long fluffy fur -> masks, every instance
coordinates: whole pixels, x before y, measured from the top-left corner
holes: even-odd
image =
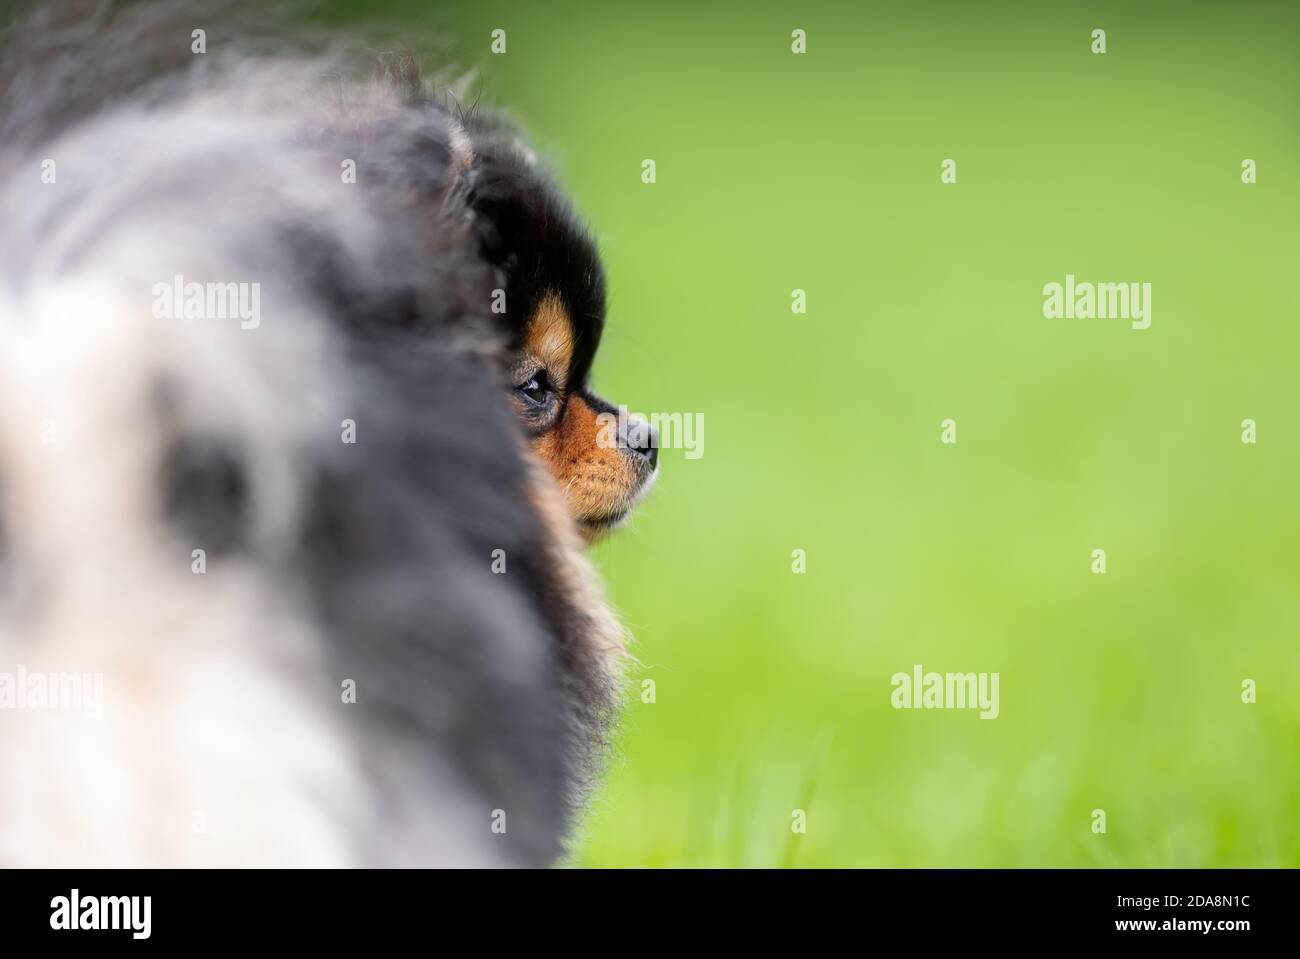
[[[76,5],[44,9],[15,31],[0,70],[0,667],[104,673],[102,717],[60,712],[0,713],[0,862],[6,865],[543,864],[556,860],[602,755],[616,695],[617,630],[550,488],[526,452],[499,382],[504,360],[488,314],[492,274],[480,260],[472,214],[457,201],[466,158],[458,119],[399,70],[397,78],[361,74],[351,53],[249,48],[209,27],[211,54],[189,55],[189,17],[153,6],[92,20]],[[255,331],[227,319],[154,319],[151,287],[178,274],[197,282],[259,282],[264,320]],[[192,549],[208,549],[206,574],[191,572]],[[358,183],[341,182],[342,160],[357,160]],[[57,162],[57,183],[40,182],[42,159]],[[341,442],[343,420],[356,422],[356,444]],[[163,47],[177,63],[154,63],[144,54]],[[505,550],[507,573],[491,571],[496,549]],[[355,682],[356,704],[341,701],[344,682]]]

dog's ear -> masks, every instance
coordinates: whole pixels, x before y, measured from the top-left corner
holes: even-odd
[[[604,274],[595,245],[564,194],[539,161],[517,128],[499,115],[483,111],[463,121],[473,157],[465,198],[467,213],[478,242],[480,256],[497,271],[505,292],[504,317],[512,335],[520,340],[546,298],[554,294],[561,301],[572,323],[576,348],[570,378],[582,382],[599,342],[605,313]]]
[[[466,201],[481,254],[488,262],[504,271],[509,279],[515,279],[521,268],[535,259],[536,229],[544,198],[536,183],[536,174],[528,169],[526,157],[520,155],[511,143],[494,138],[475,146]]]

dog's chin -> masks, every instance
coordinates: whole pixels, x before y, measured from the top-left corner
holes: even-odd
[[[631,506],[624,509],[596,517],[579,519],[577,526],[586,544],[591,545],[601,540],[624,523],[631,512]]]
[[[644,478],[633,491],[624,497],[608,511],[597,515],[577,518],[577,526],[585,542],[590,545],[602,539],[627,521],[637,505],[644,499],[657,480],[659,470],[655,469]]]

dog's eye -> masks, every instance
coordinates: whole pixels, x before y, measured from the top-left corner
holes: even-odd
[[[540,370],[529,378],[527,382],[517,387],[517,391],[530,403],[536,406],[541,406],[545,404],[551,391],[545,370]]]

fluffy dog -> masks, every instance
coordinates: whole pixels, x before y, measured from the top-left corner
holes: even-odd
[[[503,337],[491,302],[509,262],[485,251],[519,233],[505,220],[491,224],[491,186],[459,120],[391,81],[352,82],[349,57],[243,49],[209,25],[208,54],[190,56],[190,19],[147,6],[106,22],[57,5],[19,27],[0,66],[0,604],[0,678],[23,676],[22,709],[7,709],[0,682],[0,865],[542,865],[556,860],[600,762],[616,697],[620,634],[583,555],[570,510],[604,526],[627,495],[565,494],[538,462],[519,426],[521,355],[540,362],[566,409],[531,431],[561,478],[576,450],[568,420],[594,401],[584,385],[599,326],[552,335],[555,315],[595,317],[563,278],[526,296],[531,334]],[[102,679],[102,708],[73,710],[53,692],[69,674]],[[624,488],[642,452],[612,450]]]

